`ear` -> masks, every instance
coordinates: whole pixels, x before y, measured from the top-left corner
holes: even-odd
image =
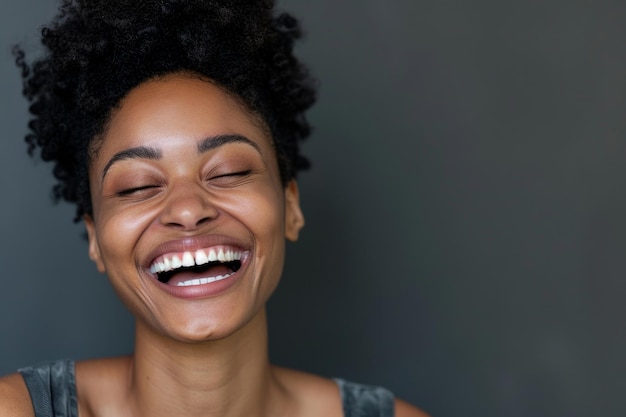
[[[106,270],[102,259],[97,239],[97,236],[93,219],[88,215],[84,215],[83,220],[87,231],[88,239],[88,251],[90,259],[95,263],[97,268],[100,273],[105,273]]]
[[[297,241],[299,232],[305,223],[303,214],[300,207],[298,186],[296,180],[290,180],[285,189],[285,235],[287,239],[293,242]]]

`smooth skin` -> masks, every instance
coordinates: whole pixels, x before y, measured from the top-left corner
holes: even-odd
[[[295,182],[281,183],[275,152],[266,126],[234,98],[210,82],[181,72],[145,82],[130,92],[112,116],[103,137],[96,139],[95,156],[90,167],[90,183],[94,213],[84,218],[89,238],[89,255],[100,272],[107,274],[116,292],[136,318],[135,352],[133,356],[77,362],[76,375],[80,417],[183,416],[189,417],[310,416],[343,416],[339,390],[332,380],[270,365],[267,350],[267,326],[265,305],[279,281],[284,262],[285,239],[295,241],[304,223]],[[183,247],[192,250],[225,243],[246,251],[249,255],[237,274],[215,286],[172,292],[157,281],[148,268],[155,255]],[[34,416],[29,396],[21,376],[14,374],[0,379],[0,415],[10,417]],[[396,417],[426,417],[424,413],[402,401],[396,399]]]

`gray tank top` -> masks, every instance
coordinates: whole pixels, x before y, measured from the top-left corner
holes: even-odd
[[[40,366],[23,368],[19,370],[23,377],[29,391],[34,409],[35,417],[78,417],[77,399],[74,366],[74,362],[69,359],[41,364]],[[383,388],[358,384],[339,379],[335,379],[341,393],[345,417],[394,417],[394,397],[391,392]]]

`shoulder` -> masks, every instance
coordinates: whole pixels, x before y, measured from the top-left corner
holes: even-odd
[[[34,413],[29,393],[22,376],[18,373],[16,373],[0,378],[0,415],[4,417],[34,417]]]
[[[431,417],[423,411],[404,401],[396,398],[395,401],[395,417]]]
[[[273,366],[273,372],[274,376],[282,387],[285,392],[295,403],[295,407],[298,411],[293,415],[312,416],[320,416],[318,415],[342,417],[343,413],[340,393],[337,385],[333,380],[304,372]]]
[[[111,405],[119,402],[118,398],[123,398],[127,396],[130,381],[128,377],[132,364],[132,360],[128,355],[123,357],[93,359],[76,362],[75,367],[76,383],[76,387],[78,395],[78,401],[79,415],[89,416],[93,414],[93,410],[104,409],[111,409]]]
[[[303,409],[314,412],[305,412],[301,415],[344,416],[343,394],[352,397],[347,401],[357,401],[361,406],[368,405],[360,402],[364,400],[387,404],[389,414],[395,409],[394,417],[430,417],[429,415],[405,401],[393,397],[392,393],[381,387],[358,384],[342,380],[334,380],[298,371],[274,367],[274,373],[283,386],[289,387],[289,391],[298,398]]]
[[[352,410],[357,410],[354,415],[380,415],[400,417],[429,417],[428,415],[414,406],[406,402],[395,397],[392,392],[383,387],[371,385],[365,385],[347,381],[339,380],[345,405]]]

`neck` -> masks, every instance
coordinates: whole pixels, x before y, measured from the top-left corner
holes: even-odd
[[[264,309],[249,323],[236,333],[222,340],[192,344],[169,339],[155,333],[145,325],[137,324],[135,353],[129,371],[130,390],[128,400],[135,415],[164,416],[180,415],[233,417],[275,415],[279,413],[279,404],[284,404],[284,391],[273,374],[268,360],[266,315]]]

